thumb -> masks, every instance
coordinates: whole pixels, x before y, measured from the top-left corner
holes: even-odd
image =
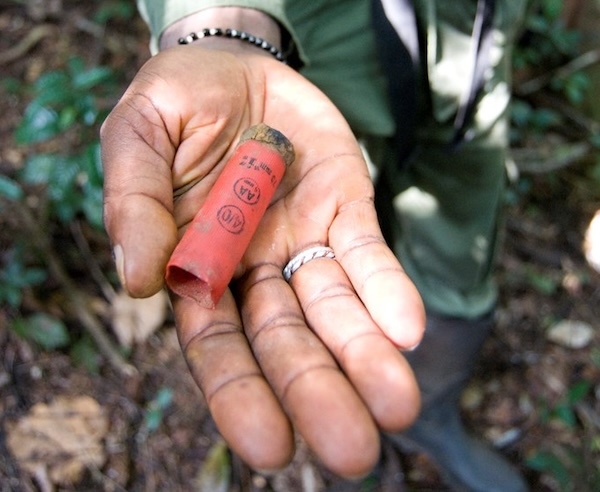
[[[177,230],[172,217],[166,209],[147,197],[130,195],[119,207],[105,206],[105,211],[107,230],[113,244],[113,254],[120,282],[128,293],[134,297],[148,297],[159,291],[163,287],[164,274],[169,257],[175,246],[177,238]]]
[[[104,173],[104,219],[105,227],[113,245],[117,270],[121,282],[130,295],[137,297],[146,297],[155,293],[162,287],[166,264],[177,241],[177,228],[172,214],[173,204],[173,189],[170,164],[174,155],[174,148],[158,115],[150,111],[141,110],[133,104],[119,104],[108,117],[101,130],[102,158]]]

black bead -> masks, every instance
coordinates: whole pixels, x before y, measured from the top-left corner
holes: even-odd
[[[278,60],[286,63],[284,55],[274,46],[267,41],[259,37],[256,37],[246,32],[228,28],[224,30],[220,28],[205,28],[198,32],[191,32],[188,36],[179,38],[178,41],[179,44],[189,44],[204,37],[217,36],[225,36],[231,38],[239,39],[241,41],[250,43],[268,52]]]

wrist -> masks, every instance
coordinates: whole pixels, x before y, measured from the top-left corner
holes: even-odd
[[[187,45],[195,42],[201,40],[214,37],[218,38],[233,39],[242,43],[246,43],[246,47],[251,46],[260,49],[263,53],[267,53],[279,61],[287,64],[285,57],[280,49],[270,43],[262,38],[258,37],[246,32],[228,28],[224,29],[220,28],[205,28],[200,31],[193,32],[186,36],[179,39],[178,44],[183,45]],[[225,49],[232,52],[232,46],[219,47],[217,44],[217,49]],[[241,46],[236,46],[234,51],[240,51]]]
[[[203,10],[181,19],[168,27],[161,36],[159,43],[160,51],[177,45],[180,38],[184,38],[193,32],[199,32],[206,28],[232,29],[249,33],[264,40],[269,44],[280,50],[281,46],[281,33],[279,25],[274,19],[267,14],[255,9],[236,7],[217,7]],[[233,40],[215,36],[202,39],[204,44],[216,47],[239,49],[232,42]]]

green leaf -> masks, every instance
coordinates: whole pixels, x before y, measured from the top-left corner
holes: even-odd
[[[103,226],[103,190],[100,188],[94,188],[89,185],[83,195],[82,208],[88,222],[94,227],[101,230]]]
[[[80,118],[82,123],[88,126],[93,126],[98,122],[100,113],[96,107],[86,107],[82,112]]]
[[[83,72],[86,69],[84,60],[78,56],[73,56],[68,59],[67,66],[68,76],[72,79],[79,73]]]
[[[92,339],[88,336],[84,336],[72,345],[69,353],[71,358],[76,365],[83,366],[92,374],[98,374],[100,367],[100,359],[98,351]]]
[[[528,123],[532,114],[533,110],[530,104],[522,100],[514,99],[511,105],[511,116],[514,123],[519,127],[525,127]]]
[[[7,93],[13,95],[17,95],[21,92],[23,88],[23,84],[21,80],[17,78],[13,77],[5,77],[0,82],[1,85]]]
[[[99,85],[112,81],[114,75],[113,70],[108,67],[103,66],[99,66],[75,73],[72,80],[74,88],[79,91],[87,91]]]
[[[53,154],[37,154],[30,157],[26,160],[25,165],[19,176],[22,181],[29,184],[40,185],[48,185],[52,180],[56,169],[65,163],[65,159],[59,155]]]
[[[78,114],[77,109],[72,106],[67,106],[60,111],[58,121],[58,126],[62,132],[71,127],[77,122]]]
[[[112,19],[118,19],[127,20],[132,18],[135,12],[134,5],[130,2],[122,0],[115,0],[113,1],[107,1],[103,2],[93,17],[95,22],[102,24],[106,23]]]
[[[13,308],[17,308],[20,306],[22,298],[22,291],[17,287],[13,285],[6,283],[2,283],[0,286],[0,304],[5,303],[9,306]]]
[[[590,390],[591,386],[590,382],[586,381],[579,381],[572,386],[569,390],[567,395],[567,399],[570,404],[575,404],[580,402],[586,397]]]
[[[23,337],[35,342],[43,348],[49,350],[64,347],[69,344],[70,340],[67,328],[62,321],[54,317],[44,313],[38,313],[25,318],[19,318],[13,322],[12,326],[13,330]]]
[[[587,75],[580,73],[575,73],[566,80],[564,91],[570,103],[576,106],[582,103],[590,86],[590,81]]]
[[[561,15],[563,8],[563,0],[544,0],[544,2],[541,2],[545,16],[550,19],[557,19]]]
[[[89,181],[92,186],[102,187],[103,183],[103,171],[101,155],[101,148],[99,140],[88,145],[81,154],[79,161],[83,170],[86,172]]]
[[[556,407],[553,412],[555,418],[559,420],[568,427],[572,429],[576,426],[577,420],[573,408],[569,405],[565,404],[561,404]]]
[[[6,252],[5,253],[6,262],[2,270],[0,270],[0,284],[3,286],[12,286],[20,290],[26,287],[37,285],[44,281],[47,277],[47,273],[44,269],[33,267],[27,267],[23,257],[24,248],[17,246]]]
[[[52,200],[56,202],[70,201],[74,198],[73,194],[77,192],[76,187],[76,182],[81,171],[75,158],[58,158],[55,165],[51,171],[48,184],[48,193]]]
[[[37,95],[33,102],[40,106],[63,106],[73,103],[74,96],[68,75],[63,71],[52,71],[44,74],[33,84]]]
[[[24,195],[23,190],[19,183],[8,177],[0,175],[0,196],[12,201],[18,201],[22,199]]]
[[[82,207],[82,195],[78,190],[71,188],[63,193],[59,199],[54,199],[54,206],[56,215],[61,222],[67,223],[73,220]]]
[[[28,105],[24,112],[24,116],[17,128],[15,132],[15,137],[18,144],[27,144],[39,142],[47,140],[55,136],[60,132],[59,119],[58,113],[52,109],[38,103],[34,101]]]
[[[531,116],[531,122],[533,126],[540,130],[545,130],[552,126],[559,124],[561,120],[561,117],[559,113],[553,110],[545,108],[541,108],[534,111]]]
[[[39,269],[33,269],[27,270],[23,262],[20,248],[13,248],[5,253],[6,262],[0,273],[0,301],[5,302],[11,307],[16,308],[20,306],[22,298],[22,293],[24,288],[42,282],[45,277],[45,273],[41,277]]]
[[[549,31],[550,38],[559,52],[567,56],[572,57],[576,56],[578,53],[578,47],[580,39],[579,32],[565,30],[562,26],[557,26]]]
[[[227,492],[229,489],[231,473],[231,465],[228,447],[224,441],[217,441],[210,449],[195,479],[196,489],[200,491]]]
[[[156,408],[150,408],[145,412],[144,423],[146,430],[151,433],[155,431],[159,428],[162,421],[163,415],[163,410]]]
[[[173,398],[173,391],[169,388],[160,388],[155,397],[153,401],[156,406],[162,409],[166,409],[171,405]]]
[[[549,473],[557,479],[560,484],[564,486],[570,482],[570,475],[568,469],[557,456],[548,452],[539,451],[527,459],[526,462],[527,466],[535,470]]]
[[[170,388],[160,388],[153,400],[150,401],[147,406],[144,418],[144,425],[148,432],[153,432],[157,430],[163,419],[165,410],[172,404],[173,392]]]
[[[530,284],[539,292],[543,294],[548,296],[554,294],[558,287],[558,282],[550,276],[539,273],[531,269],[528,269],[527,274],[527,278]]]
[[[27,286],[32,286],[41,284],[47,277],[47,273],[44,269],[38,268],[29,268],[21,273],[21,279],[22,285]]]
[[[526,25],[527,29],[535,33],[544,33],[548,31],[548,23],[547,19],[540,15],[529,15],[526,19]]]

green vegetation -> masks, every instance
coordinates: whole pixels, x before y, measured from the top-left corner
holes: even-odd
[[[515,96],[512,107],[512,140],[517,167],[522,171],[510,188],[507,198],[510,205],[522,204],[534,223],[538,212],[534,197],[535,187],[544,188],[549,196],[564,188],[566,167],[576,164],[567,177],[574,191],[591,200],[598,201],[600,186],[600,124],[586,113],[585,103],[591,99],[592,81],[585,68],[597,61],[597,53],[582,53],[580,45],[580,33],[566,28],[562,18],[563,0],[547,0],[534,3],[527,18],[525,34],[514,55],[515,74],[524,73],[528,76],[515,87]],[[525,462],[528,467],[550,477],[557,490],[568,492],[578,490],[596,490],[600,481],[599,463],[600,459],[600,434],[589,409],[595,398],[591,381],[574,377],[564,396],[551,403],[546,401],[538,402],[539,425],[555,429],[557,435],[578,435],[575,441],[565,438],[531,450]],[[546,296],[553,296],[561,289],[560,270],[555,274],[539,272],[532,266],[522,272],[521,282]],[[530,148],[542,149],[532,154]],[[519,148],[526,148],[526,152],[519,152]],[[580,278],[582,286],[587,280]]]
[[[4,92],[25,103],[22,117],[14,129],[14,141],[23,154],[22,164],[0,178],[0,217],[11,238],[0,251],[0,301],[12,332],[43,350],[62,350],[69,353],[73,361],[94,372],[98,371],[99,352],[119,370],[127,373],[130,369],[90,306],[89,296],[80,285],[81,275],[90,286],[90,290],[103,291],[102,282],[90,272],[75,271],[68,251],[82,251],[77,244],[77,227],[96,232],[102,231],[102,172],[98,131],[125,80],[120,72],[110,65],[92,64],[80,57],[65,58],[61,66],[41,73],[31,83],[9,78],[0,79],[0,85]],[[600,125],[585,115],[582,109],[593,83],[583,69],[589,61],[581,58],[579,33],[565,28],[561,20],[562,0],[546,0],[535,3],[527,18],[526,32],[514,55],[514,72],[527,75],[517,85],[512,111],[512,141],[518,166],[523,170],[510,188],[507,200],[510,205],[526,203],[535,217],[535,204],[529,202],[536,181],[552,190],[564,185],[557,172],[576,162],[584,162],[572,178],[574,187],[597,200],[600,187]],[[556,402],[536,402],[540,425],[560,425],[583,437],[580,442],[567,441],[531,451],[525,463],[529,468],[552,477],[562,491],[593,489],[600,481],[600,438],[597,427],[587,416],[586,405],[594,396],[591,381],[574,378],[565,396]],[[173,400],[173,390],[162,387],[143,410],[142,431],[146,437],[159,428]],[[95,12],[90,21],[100,27],[116,19],[130,19],[135,15],[134,2],[119,0],[97,0]],[[561,290],[561,279],[531,267],[523,270],[519,282],[546,296],[552,296]],[[518,150],[548,146],[548,135],[552,131],[563,137],[552,144],[548,155],[536,150],[533,157],[519,158]],[[60,310],[45,309],[52,294],[60,298]],[[219,448],[219,467],[225,462],[225,448]],[[600,367],[600,353],[594,352],[595,365]],[[569,127],[569,136],[560,135],[562,127]],[[113,272],[105,273],[111,284]],[[73,328],[73,319],[82,331]]]
[[[85,295],[76,287],[68,267],[68,259],[59,253],[53,242],[55,237],[72,237],[73,223],[84,223],[93,229],[102,230],[102,189],[103,181],[98,129],[110,109],[105,102],[118,91],[119,74],[109,66],[87,66],[82,58],[72,57],[67,60],[64,67],[43,73],[31,84],[24,87],[12,79],[3,79],[2,84],[7,92],[29,100],[14,134],[15,143],[26,151],[23,166],[12,175],[0,177],[0,213],[11,218],[14,230],[12,242],[0,258],[0,300],[10,308],[9,326],[19,335],[46,349],[69,348],[75,355],[90,347],[89,336],[72,337],[63,319],[51,313],[29,312],[21,306],[25,293],[52,284],[63,292],[72,315],[79,319],[100,348],[110,353],[113,360],[123,367],[122,361],[99,323],[86,307],[88,302]],[[94,358],[86,357],[88,368],[94,368],[88,362]]]

